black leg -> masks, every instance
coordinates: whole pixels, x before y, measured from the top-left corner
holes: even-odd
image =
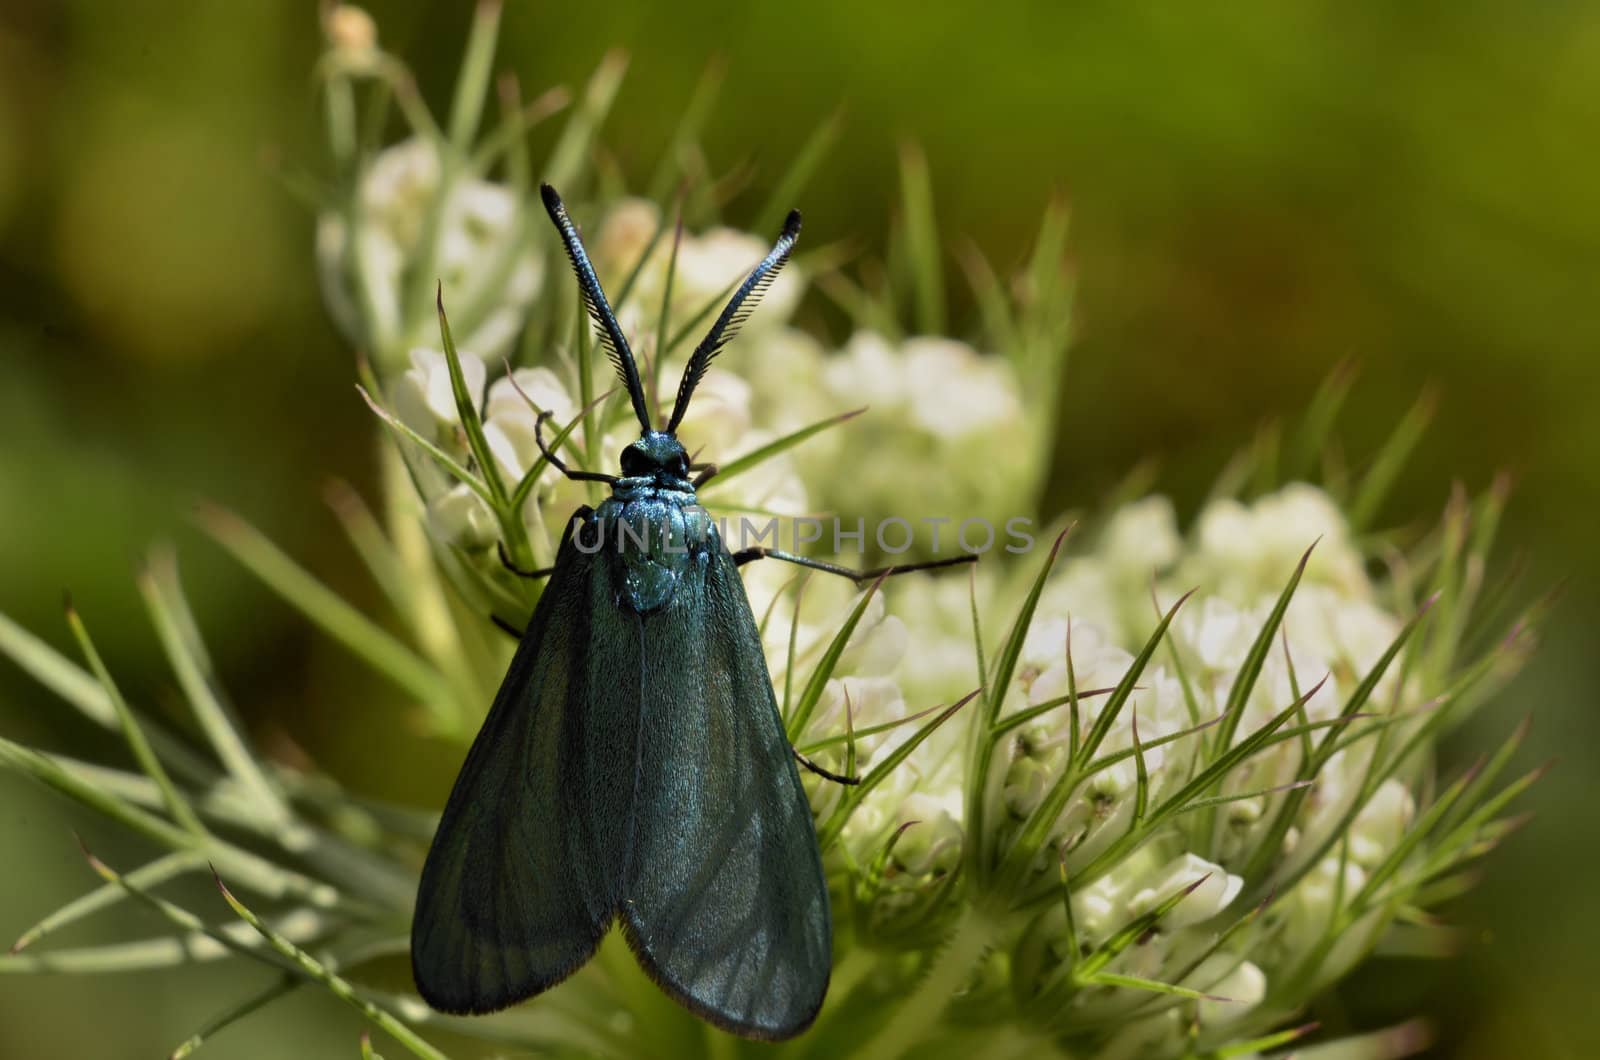
[[[715,463],[700,465],[691,465],[691,470],[696,470],[700,472],[692,482],[693,488],[698,489],[717,475],[720,469]]]
[[[505,569],[520,577],[534,579],[546,577],[554,571],[554,566],[530,570],[519,567],[510,558],[504,546],[503,542],[497,541],[496,546],[500,562]]]
[[[551,418],[552,414],[549,410],[540,413],[536,420],[536,442],[541,452],[550,463],[554,467],[568,478],[577,481],[594,481],[613,484],[617,481],[615,476],[596,473],[570,470],[558,456],[547,447],[542,436],[542,427],[545,420]]]
[[[517,627],[492,612],[489,616],[491,621],[499,628],[520,642],[525,635],[526,631]]]
[[[838,565],[759,546],[732,553],[736,566],[764,558],[773,558],[848,578],[858,584],[883,576],[976,563],[978,557],[972,554],[941,560],[902,565],[895,565],[863,571],[858,571]]]
[[[834,773],[812,762],[791,745],[791,750],[798,763],[808,770],[830,781],[844,785],[858,785],[861,781],[860,777],[848,777]]]

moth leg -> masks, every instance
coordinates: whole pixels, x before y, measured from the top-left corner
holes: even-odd
[[[534,569],[530,570],[520,567],[511,559],[504,546],[503,542],[497,541],[496,548],[501,565],[510,572],[520,577],[534,579],[546,577],[554,571],[554,566]]]
[[[489,617],[491,621],[495,625],[515,639],[520,642],[526,634],[525,629],[520,629],[506,620],[495,614],[491,613]]]
[[[827,780],[843,785],[857,785],[861,783],[861,777],[851,777],[831,772],[813,762],[791,745],[791,752],[798,763],[806,769]]]
[[[547,447],[541,433],[544,421],[552,417],[552,413],[547,410],[540,413],[536,419],[535,432],[536,442],[541,452],[551,465],[568,478],[575,481],[596,481],[614,485],[617,480],[615,476],[598,473],[572,470],[552,451]]]
[[[717,475],[720,470],[719,466],[714,463],[699,465],[691,465],[691,470],[700,472],[692,481],[692,487],[698,489]]]
[[[857,584],[874,580],[882,576],[948,567],[977,562],[977,556],[971,554],[947,559],[910,564],[890,566],[861,571],[773,549],[758,546],[741,550],[732,554],[736,566],[764,558],[773,558],[848,578]]]

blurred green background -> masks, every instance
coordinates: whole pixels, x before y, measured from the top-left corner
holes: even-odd
[[[1350,454],[1368,454],[1425,385],[1441,399],[1435,425],[1390,502],[1389,522],[1432,518],[1454,479],[1481,488],[1499,468],[1518,476],[1504,555],[1526,558],[1530,590],[1564,581],[1567,590],[1533,666],[1447,748],[1457,765],[1502,740],[1523,712],[1536,714],[1525,765],[1558,752],[1563,760],[1525,802],[1539,817],[1489,861],[1483,885],[1450,913],[1475,930],[1458,961],[1376,964],[1341,999],[1374,1024],[1425,1008],[1439,1028],[1438,1056],[1600,1056],[1592,999],[1600,974],[1594,807],[1600,794],[1595,522],[1600,515],[1600,311],[1600,8],[1556,3],[1126,5],[841,3],[803,5],[508,4],[499,62],[531,89],[582,82],[606,48],[625,47],[633,61],[602,141],[623,172],[643,183],[708,62],[726,62],[726,86],[704,140],[713,166],[756,165],[754,186],[728,214],[745,221],[812,128],[843,104],[845,132],[801,202],[815,244],[851,236],[880,251],[897,193],[896,145],[909,138],[926,150],[949,243],[971,238],[1002,266],[1020,260],[1052,195],[1070,202],[1080,310],[1050,488],[1054,508],[1093,502],[1144,457],[1160,460],[1162,485],[1191,513],[1218,468],[1267,419],[1293,415],[1336,362],[1353,357],[1362,371],[1343,430]],[[120,680],[146,703],[175,700],[130,576],[151,541],[174,540],[211,645],[259,740],[282,753],[306,753],[362,791],[423,804],[441,800],[455,768],[400,737],[373,739],[395,704],[191,530],[185,513],[202,496],[239,509],[334,585],[372,604],[321,497],[330,475],[370,486],[374,426],[353,391],[352,364],[321,311],[311,264],[312,221],[272,177],[266,158],[321,165],[320,111],[310,72],[321,44],[313,3],[5,0],[0,26],[0,609],[66,648],[59,595],[68,586]],[[0,980],[0,1057],[158,1056],[242,991],[237,976],[205,969],[171,976]],[[0,939],[92,883],[67,829],[77,827],[112,861],[135,850],[126,839],[10,776],[0,777]],[[466,4],[372,4],[384,45],[408,60],[436,111],[446,102],[468,23]],[[47,746],[117,753],[13,668],[0,663],[0,732]],[[305,992],[273,1016],[228,1033],[224,1056],[300,1056],[331,1027],[358,1028],[331,1000]],[[130,913],[129,938],[152,927]]]

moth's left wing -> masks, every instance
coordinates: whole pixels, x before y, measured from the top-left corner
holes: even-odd
[[[733,558],[719,550],[681,583],[667,606],[643,618],[643,679],[637,794],[619,912],[626,935],[644,968],[665,991],[702,1017],[737,1034],[766,1039],[790,1038],[810,1025],[822,1004],[831,968],[831,925],[827,892],[810,811],[780,719],[758,632]]]
[[[613,615],[610,568],[575,547],[569,535],[487,719],[467,755],[444,811],[422,872],[412,926],[411,960],[418,991],[437,1010],[458,1013],[494,1011],[548,988],[570,975],[592,955],[614,917],[631,806],[637,697],[615,694],[609,671],[637,667],[638,629]]]

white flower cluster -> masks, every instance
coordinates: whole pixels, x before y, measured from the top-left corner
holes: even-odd
[[[1021,384],[1008,360],[979,353],[965,343],[942,337],[914,337],[897,344],[865,330],[852,336],[840,351],[820,361],[820,388],[812,382],[813,399],[834,412],[865,405],[867,413],[843,429],[823,435],[802,454],[803,470],[825,506],[848,517],[893,515],[910,520],[985,518],[998,525],[1019,512],[1029,511],[1041,453],[1024,408]],[[746,356],[768,358],[792,355],[792,348],[753,349]],[[938,550],[955,551],[948,527]],[[931,536],[919,542],[924,553],[935,549]],[[872,453],[872,460],[852,460],[851,453]],[[907,475],[910,467],[929,469],[927,474]],[[812,418],[828,414],[819,407]]]
[[[641,199],[624,199],[609,208],[588,248],[596,266],[605,275],[625,277],[637,268],[639,274],[619,315],[627,333],[655,340],[673,252],[674,231],[655,203]],[[770,249],[772,233],[765,237],[717,226],[699,234],[684,232],[678,245],[667,315],[674,329],[713,305],[712,316],[731,295],[731,285],[738,283]],[[791,316],[806,288],[802,272],[791,263],[774,281],[762,301],[760,311],[751,316],[742,333],[751,337],[776,329]],[[688,349],[677,350],[677,367],[686,356]],[[641,342],[642,352],[654,352]]]
[[[438,327],[428,300],[436,278],[455,308],[452,315],[458,342],[493,363],[508,352],[543,281],[543,265],[525,232],[530,222],[525,205],[510,187],[444,169],[439,147],[415,137],[380,152],[361,176],[351,211],[327,210],[317,219],[316,256],[325,304],[346,339],[386,367],[398,368],[408,348],[430,342]],[[419,289],[412,280],[426,267],[425,284]]]
[[[1367,782],[1374,741],[1351,742],[1304,780],[1304,740],[1281,740],[1235,766],[1208,791],[1204,806],[1129,844],[1141,813],[1170,799],[1223,751],[1301,700],[1296,724],[1332,722],[1400,633],[1403,621],[1381,607],[1337,504],[1317,488],[1297,483],[1251,502],[1213,501],[1184,536],[1170,500],[1153,496],[1125,505],[1068,547],[1045,582],[998,718],[1035,713],[1011,729],[993,764],[982,841],[1002,855],[1027,826],[1047,836],[1019,886],[1047,893],[1063,867],[1071,881],[1071,922],[1058,899],[1018,927],[1010,971],[1025,996],[1147,917],[1151,924],[1104,967],[1125,982],[1080,989],[1061,996],[1062,1018],[1074,1025],[1115,1027],[1101,1042],[1104,1057],[1166,1055],[1193,1029],[1160,995],[1125,988],[1135,981],[1204,995],[1182,1017],[1215,1031],[1283,1001],[1272,991],[1308,952],[1324,952],[1319,982],[1337,977],[1364,952],[1359,937],[1321,947],[1334,917],[1399,841],[1417,809],[1401,779]],[[1001,516],[1027,511],[1043,454],[1011,363],[952,340],[855,334],[836,354],[784,323],[805,282],[790,272],[776,285],[748,335],[705,375],[680,435],[696,459],[725,462],[828,415],[865,403],[873,412],[701,494],[717,514],[802,514],[811,504],[847,516]],[[932,713],[980,687],[971,601],[991,652],[1016,613],[1021,588],[993,563],[981,563],[970,578],[948,572],[895,577],[867,601],[846,647],[810,708],[796,745],[823,769],[866,775],[917,736]],[[936,935],[973,840],[965,817],[973,710],[936,731],[853,806],[828,857],[872,884],[857,896],[869,945]],[[743,568],[779,702],[798,710],[815,667],[863,596],[846,581],[768,561]],[[483,358],[463,351],[462,368],[498,475],[513,485],[537,462],[536,409],[553,413],[545,438],[581,416],[570,369],[524,368],[490,383]],[[607,213],[590,247],[603,274],[622,277],[644,261],[619,313],[649,379],[672,241],[655,206],[630,200]],[[669,301],[679,321],[715,302],[766,250],[759,238],[716,229],[682,236]],[[394,411],[409,426],[465,463],[468,450],[442,353],[418,346],[388,391]],[[436,537],[488,563],[500,529],[481,498],[432,465],[416,470]],[[547,468],[522,513],[544,558],[588,490]],[[1265,863],[1299,869],[1258,930],[1219,938],[1219,926],[1241,918],[1247,868]],[[1096,766],[1073,758],[1165,612],[1194,588],[1095,750]],[[1283,588],[1313,543],[1302,579],[1247,697],[1229,714],[1234,688]],[[624,403],[613,402],[596,447],[576,428],[567,447],[607,462],[638,433]],[[819,829],[839,820],[852,789],[803,773]],[[1380,679],[1365,712],[1396,713],[1418,708],[1419,691],[1401,684],[1397,669]],[[685,350],[667,358],[650,400],[669,401]],[[1064,795],[1048,822],[1039,807]],[[1069,687],[1080,695],[1074,732]]]
[[[481,357],[462,349],[459,356],[468,394],[484,396],[480,408],[485,440],[501,480],[513,489],[541,459],[535,432],[540,410],[552,413],[542,429],[547,446],[568,423],[578,419],[563,453],[570,466],[586,448],[579,404],[555,370],[546,367],[518,369],[485,387],[489,371]],[[444,353],[419,346],[410,351],[411,365],[390,386],[389,401],[402,422],[464,464],[469,448],[455,401]],[[681,434],[690,451],[714,444],[719,450],[739,455],[762,447],[772,436],[753,427],[748,386],[734,375],[714,368],[707,373],[695,395],[693,422]],[[489,553],[500,534],[492,512],[480,496],[431,461],[418,461],[413,471],[428,509],[432,531],[439,540],[470,553]],[[789,460],[781,455],[717,489],[714,502],[727,512],[759,511],[798,514],[806,509],[806,493]],[[585,488],[545,465],[521,514],[536,541],[544,540],[551,556],[570,513],[588,500]],[[639,435],[632,417],[617,418],[599,440],[599,460],[614,463],[622,449]]]
[[[1005,715],[1066,697],[1069,638],[1073,677],[1081,698],[1077,739],[1085,740],[1109,689],[1121,682],[1163,609],[1175,603],[1181,589],[1198,588],[1169,630],[1170,647],[1157,652],[1098,751],[1101,756],[1134,749],[1136,728],[1152,806],[1169,797],[1200,769],[1247,653],[1306,548],[1319,541],[1237,726],[1239,740],[1328,678],[1303,704],[1308,722],[1332,720],[1400,632],[1401,621],[1378,606],[1338,508],[1309,485],[1293,485],[1250,504],[1219,500],[1203,512],[1187,545],[1179,534],[1170,502],[1148,498],[1112,514],[1085,555],[1062,561],[1047,583],[1026,640]],[[1366,741],[1335,753],[1318,774],[1291,831],[1278,839],[1285,857],[1321,852],[1319,860],[1274,910],[1282,932],[1275,947],[1204,952],[1215,933],[1194,928],[1229,909],[1244,885],[1237,872],[1268,836],[1269,811],[1296,780],[1303,760],[1300,741],[1283,741],[1231,771],[1218,796],[1260,795],[1220,803],[1209,835],[1193,832],[1196,813],[1108,865],[1072,896],[1079,946],[1094,946],[1189,885],[1198,885],[1113,964],[1118,972],[1229,999],[1201,1003],[1199,1019],[1216,1027],[1241,1016],[1266,996],[1275,961],[1305,953],[1329,926],[1336,902],[1358,893],[1369,871],[1393,849],[1416,811],[1412,795],[1400,780],[1385,780],[1368,798],[1331,852],[1326,842],[1362,789],[1374,742]],[[1095,864],[1130,827],[1138,793],[1138,766],[1132,754],[1081,779],[1054,823],[1043,869],[1053,873],[1059,856],[1073,873]],[[1001,830],[1014,832],[1062,775],[1073,739],[1069,710],[1063,705],[1018,728],[1000,785]],[[915,672],[942,668],[952,632],[937,620],[923,636],[925,607],[906,612],[911,644],[904,668]],[[1109,1055],[1137,1055],[1179,1032],[1171,1011],[1142,1020],[1128,1020]],[[1392,672],[1379,682],[1368,711],[1399,711],[1419,704],[1398,692]],[[1086,1022],[1129,1003],[1125,991],[1079,994]],[[946,802],[959,828],[959,800],[919,782],[918,799]],[[1063,913],[1046,916],[1046,933],[1059,950],[1067,940]],[[1360,951],[1349,946],[1331,956],[1327,975],[1341,974]]]
[[[1239,720],[1237,741],[1328,678],[1304,703],[1306,722],[1332,720],[1398,634],[1402,622],[1378,606],[1337,507],[1311,486],[1293,485],[1248,505],[1226,500],[1208,507],[1185,543],[1168,500],[1150,497],[1112,513],[1087,553],[1062,561],[1046,583],[1002,717],[1067,696],[1069,635],[1081,741],[1158,619],[1155,606],[1171,607],[1179,586],[1198,587],[1169,630],[1170,642],[1147,667],[1097,754],[1133,751],[1137,738],[1152,807],[1179,790],[1201,767],[1247,653],[1305,549],[1321,539]],[[1398,779],[1377,785],[1331,852],[1324,843],[1362,789],[1372,741],[1333,754],[1308,791],[1292,830],[1276,839],[1285,858],[1320,850],[1319,860],[1273,908],[1274,943],[1262,946],[1250,935],[1214,951],[1214,917],[1240,917],[1241,869],[1268,835],[1271,815],[1302,767],[1298,740],[1277,744],[1230,772],[1217,796],[1251,796],[1218,803],[1209,834],[1195,833],[1196,813],[1096,870],[1072,896],[1078,946],[1094,946],[1192,886],[1146,935],[1112,962],[1114,972],[1203,993],[1198,1019],[1213,1030],[1241,1018],[1268,997],[1272,974],[1313,947],[1330,923],[1337,904],[1359,892],[1368,872],[1393,849],[1416,811],[1412,795]],[[846,695],[856,731],[901,719],[976,687],[966,577],[907,575],[872,601],[806,732],[813,740],[843,733]],[[894,883],[869,911],[871,923],[891,923],[957,869],[963,845],[964,726],[955,723],[919,748],[859,807],[842,834],[850,858],[863,865],[895,835],[887,866]],[[1139,767],[1132,753],[1082,779],[1051,826],[1051,839],[1039,869],[1054,874],[1058,857],[1075,874],[1096,863],[1130,827],[1138,797]],[[991,822],[1005,843],[1064,772],[1072,739],[1069,711],[1063,705],[1019,727],[1001,770]],[[1081,992],[1073,1000],[1086,1024],[1124,1012],[1125,1024],[1105,1055],[1155,1055],[1184,1032],[1170,1006],[1139,1016],[1150,996],[1107,989]],[[838,593],[827,604],[808,603],[805,613],[831,616],[799,630],[796,671],[803,676],[855,601]],[[1046,942],[1050,968],[1072,963],[1064,914],[1057,905],[1031,934]],[[912,723],[858,740],[857,772],[864,772],[915,731]],[[789,636],[788,610],[780,604],[768,621],[769,656],[781,691]],[[1394,711],[1417,706],[1386,676],[1367,710]],[[820,822],[843,796],[835,785],[808,777]],[[1356,942],[1332,949],[1325,977],[1340,975],[1361,953]],[[842,745],[834,742],[823,760],[837,769]],[[979,596],[993,592],[994,580],[980,569]]]
[[[750,408],[763,426],[778,435],[859,407],[869,411],[845,427],[814,438],[795,454],[814,506],[846,519],[894,515],[918,524],[921,519],[984,517],[998,524],[1011,515],[1032,509],[1030,492],[1043,469],[1039,441],[1026,413],[1022,384],[1009,361],[945,337],[915,337],[896,343],[872,332],[860,331],[832,353],[807,333],[785,326],[806,287],[804,272],[791,263],[717,363],[748,383]],[[608,210],[590,247],[598,268],[615,277],[639,273],[618,315],[636,347],[652,357],[674,238],[654,203],[626,199]],[[673,328],[721,301],[770,246],[761,236],[715,227],[700,234],[684,233],[678,248],[669,305]],[[728,451],[696,425],[704,397],[697,393],[694,412],[685,423],[686,445],[703,440],[715,459]],[[673,351],[661,364],[663,401],[676,381],[692,340]],[[946,527],[940,551],[954,551],[953,530]],[[939,469],[937,474],[906,476],[908,466]],[[861,451],[875,454],[872,461],[850,459]],[[933,540],[925,535],[918,547],[931,551]]]

